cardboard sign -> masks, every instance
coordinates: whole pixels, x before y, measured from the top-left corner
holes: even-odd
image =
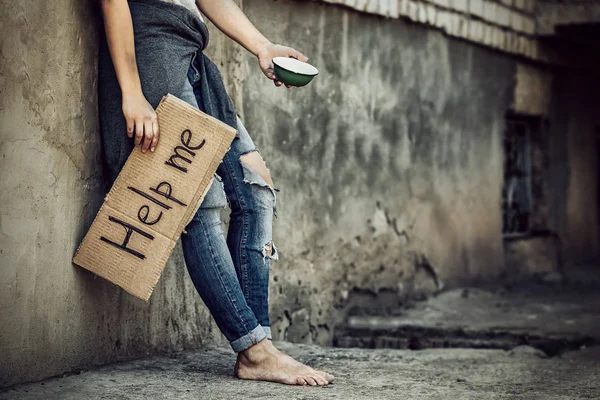
[[[93,223],[73,258],[74,263],[114,283],[140,299],[148,300],[179,237],[199,207],[212,182],[214,174],[236,135],[236,130],[169,94],[164,97],[156,110],[160,129],[160,141],[154,152],[142,153],[138,146],[133,150],[107,196]]]

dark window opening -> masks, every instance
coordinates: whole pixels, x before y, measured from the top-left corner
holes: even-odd
[[[504,181],[502,191],[502,206],[503,222],[502,231],[505,236],[529,235],[531,226],[531,216],[533,208],[531,150],[531,133],[533,126],[531,119],[526,117],[510,116],[506,118],[504,138]]]

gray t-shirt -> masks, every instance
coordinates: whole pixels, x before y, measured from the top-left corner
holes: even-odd
[[[177,4],[183,6],[187,8],[191,11],[197,16],[204,22],[204,20],[195,2],[195,0],[161,0],[165,2]]]

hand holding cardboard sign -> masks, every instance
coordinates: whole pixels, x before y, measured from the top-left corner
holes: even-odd
[[[149,150],[154,153],[159,137],[159,128],[156,113],[144,96],[141,90],[133,94],[123,94],[122,110],[127,124],[127,134],[131,139],[135,132],[135,146],[140,146],[143,153]]]

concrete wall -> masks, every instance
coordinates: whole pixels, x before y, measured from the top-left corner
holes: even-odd
[[[258,70],[254,59],[216,33],[207,52],[222,69],[235,104],[266,159],[280,190],[275,236],[282,260],[273,266],[271,293],[273,327],[276,339],[329,344],[333,326],[356,306],[392,307],[408,295],[427,293],[460,283],[493,279],[503,272],[500,202],[503,116],[512,102],[517,62],[508,56],[444,36],[441,32],[400,20],[392,20],[320,3],[264,0],[243,4],[249,16],[269,38],[300,48],[322,72],[311,85],[300,89],[275,88]],[[224,341],[191,285],[178,246],[148,304],[72,265],[69,261],[102,201],[96,98],[96,57],[99,23],[94,1],[37,2],[26,6],[15,1],[0,4],[0,18],[5,33],[0,38],[0,127],[0,241],[0,316],[0,387],[107,362]]]
[[[0,170],[2,174],[0,185],[0,355],[0,386],[41,378],[80,368],[158,351],[195,347],[220,339],[206,309],[198,300],[178,250],[171,259],[150,302],[146,304],[71,264],[70,259],[103,199],[96,97],[96,57],[99,27],[96,0],[58,2],[36,1],[32,3],[2,2],[0,8],[2,27],[0,61]]]
[[[516,65],[511,59],[488,50],[446,38],[442,33],[424,27],[362,14],[317,3],[269,2],[268,14],[262,2],[245,4],[246,12],[268,36],[300,48],[321,71],[308,87],[284,91],[266,84],[259,71],[252,69],[244,82],[244,113],[248,127],[265,156],[277,186],[281,187],[275,237],[283,261],[274,266],[272,291],[275,334],[279,337],[309,342],[328,343],[332,325],[357,303],[388,301],[393,295],[435,290],[445,284],[497,277],[503,270],[500,199],[502,179],[502,138],[504,114],[512,100]],[[254,60],[247,58],[248,67],[254,68]]]

